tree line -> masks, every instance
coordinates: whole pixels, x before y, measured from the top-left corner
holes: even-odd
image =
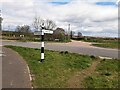
[[[54,31],[53,32],[53,35],[45,34],[45,40],[47,40],[51,41],[49,40],[54,41],[56,38],[56,40],[63,41],[70,40],[71,37],[72,39],[74,32],[71,31],[69,36],[68,32],[67,34],[63,28],[57,27],[56,23],[52,20],[48,19],[42,19],[41,17],[37,17],[37,15],[33,20],[32,26],[33,26],[35,31],[39,31],[43,29],[50,30]],[[24,35],[25,37],[36,38],[40,38],[40,36],[34,36],[34,34],[32,33],[34,33],[32,29],[31,31],[31,27],[28,25],[21,25],[23,26],[19,25],[17,27],[16,25],[15,34],[13,31],[12,34],[11,34],[7,32],[3,33],[3,35],[13,36],[13,35],[17,37],[21,36],[19,35]],[[78,34],[78,36],[81,36],[82,35],[79,31]],[[3,20],[0,16],[0,24],[2,20]]]

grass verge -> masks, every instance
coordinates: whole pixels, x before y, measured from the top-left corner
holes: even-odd
[[[13,46],[4,46],[10,48],[18,52],[26,61],[27,62],[30,69],[31,73],[34,77],[33,78],[33,84],[35,88],[60,88],[58,87],[62,88],[67,87],[66,83],[68,79],[74,75],[74,73],[75,73],[90,66],[93,60],[94,62],[95,58],[89,56],[81,55],[73,53],[65,52],[60,52],[45,50],[45,61],[42,63],[37,62],[40,60],[40,50],[38,49],[27,48],[23,47]]]
[[[38,49],[27,48],[23,47],[15,46],[6,46],[4,47],[10,48],[18,52],[26,61],[30,69],[33,79],[32,83],[35,89],[36,88],[63,88],[67,87],[67,83],[76,73],[86,69],[89,68],[94,61],[100,59],[93,56],[82,55],[73,53],[70,53],[66,51],[65,52],[61,52],[45,50],[45,60],[43,63],[39,63],[40,57],[40,50]],[[118,87],[118,79],[117,75],[118,67],[118,61],[116,60],[103,60],[97,67],[96,71],[95,72],[92,76],[87,77],[83,83],[84,87],[94,88],[97,87],[103,88],[106,87]]]
[[[118,47],[120,43],[119,40],[119,39],[105,38],[90,38],[86,39],[85,38],[81,39],[77,39],[79,42],[81,40],[82,41],[95,43],[96,44],[91,44],[94,46],[107,48],[111,48],[118,49],[120,47]]]
[[[103,40],[105,39],[101,40],[97,39],[99,40],[94,40],[90,42],[95,42],[95,44],[91,44],[94,46],[106,48],[109,48],[118,49],[119,41],[117,40]]]
[[[94,46],[100,47],[109,48],[118,49],[118,43],[99,43],[97,44],[91,44]]]
[[[119,66],[118,68],[119,61],[117,60],[102,60],[97,67],[97,68],[94,74],[90,76],[86,77],[84,83],[85,87],[90,88],[104,88],[102,87],[107,88],[118,88],[119,86],[118,80],[119,76],[118,78]]]

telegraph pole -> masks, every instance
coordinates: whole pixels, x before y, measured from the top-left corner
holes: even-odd
[[[70,38],[70,24],[68,24],[68,41]]]
[[[8,31],[10,37],[10,25],[8,25]]]
[[[3,20],[1,16],[1,9],[0,12],[0,31],[2,31],[2,20]]]

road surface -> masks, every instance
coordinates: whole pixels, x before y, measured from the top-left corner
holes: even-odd
[[[90,43],[82,42],[74,41],[70,43],[46,43],[45,45],[45,49],[49,50],[62,51],[68,51],[73,53],[77,53],[87,55],[101,56],[104,57],[117,58],[118,60],[118,51],[119,50],[115,49],[99,48],[99,47],[90,46]],[[2,45],[10,45],[19,46],[26,47],[35,48],[39,48],[40,50],[41,45],[40,41],[39,43],[37,42],[24,42],[8,41],[2,41]]]
[[[14,51],[10,49],[6,48],[3,47],[2,50],[3,53],[0,57],[2,57],[2,88],[31,88],[31,84],[28,70],[27,65],[20,55],[18,54]]]

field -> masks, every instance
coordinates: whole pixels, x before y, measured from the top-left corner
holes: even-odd
[[[10,48],[18,52],[24,59],[27,62],[31,72],[32,77],[33,75],[33,79],[32,83],[35,89],[36,88],[73,88],[71,87],[77,88],[75,87],[84,88],[106,88],[117,88],[118,86],[118,60],[102,60],[97,57],[92,56],[82,55],[74,53],[70,53],[66,51],[65,52],[61,52],[45,50],[45,60],[43,63],[39,63],[40,57],[40,50],[38,49],[27,48],[23,47],[13,46],[6,46],[4,47]]]
[[[80,38],[74,40],[78,40],[79,42],[79,40],[87,42],[92,42],[93,44],[91,45],[99,47],[109,48],[118,49],[119,47],[120,42],[119,41],[117,38],[100,38],[92,37],[88,37],[90,38],[85,39],[87,38],[82,38],[78,39]]]
[[[102,41],[98,41],[96,44],[92,44],[92,45],[100,47],[109,48],[114,48],[118,49],[119,47],[118,48],[119,42],[118,40],[100,40]]]

